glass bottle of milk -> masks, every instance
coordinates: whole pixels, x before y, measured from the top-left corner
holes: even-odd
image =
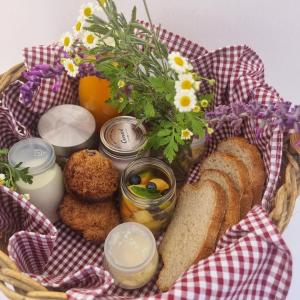
[[[22,162],[22,167],[29,167],[29,174],[33,176],[32,180],[32,184],[26,183],[19,179],[16,183],[19,192],[23,194],[30,194],[30,202],[38,208],[53,223],[58,220],[57,209],[60,202],[64,194],[64,186],[62,170],[56,163],[56,158],[53,146],[42,139],[38,138],[29,138],[20,141],[13,145],[9,151],[8,156],[9,163],[13,166],[17,165],[20,162]]]

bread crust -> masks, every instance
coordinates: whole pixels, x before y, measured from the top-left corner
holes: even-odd
[[[252,206],[256,205],[261,203],[266,178],[266,174],[263,161],[261,157],[260,153],[256,146],[249,143],[245,138],[241,137],[234,137],[224,141],[219,144],[218,149],[222,148],[222,145],[225,145],[229,143],[233,143],[243,151],[245,151],[249,157],[251,161],[251,168],[249,169],[249,173],[250,183],[252,187],[253,197]],[[225,150],[220,150],[223,151]]]
[[[218,235],[225,216],[225,212],[224,208],[226,205],[226,197],[225,193],[219,184],[211,180],[204,180],[203,185],[208,183],[212,185],[215,192],[217,196],[217,202],[216,200],[217,205],[214,211],[214,215],[211,219],[211,221],[204,244],[197,257],[194,263],[196,263],[212,254],[215,251],[217,240]]]
[[[205,178],[211,174],[213,176],[220,176],[225,181],[228,188],[228,203],[223,223],[222,222],[221,228],[219,233],[219,237],[223,235],[227,229],[233,225],[238,223],[240,219],[240,201],[239,196],[235,189],[234,188],[234,184],[231,178],[224,172],[219,170],[211,169],[207,169],[200,173],[200,181],[205,180],[211,178]],[[218,182],[212,179],[210,179],[217,183],[219,183]],[[225,194],[227,194],[226,192],[225,190]]]
[[[236,174],[238,175],[239,187],[235,186],[236,191],[240,194],[240,218],[244,218],[244,217],[248,212],[251,208],[252,202],[252,189],[249,189],[249,175],[247,169],[245,165],[242,161],[231,155],[219,151],[215,151],[203,161],[200,169],[200,173],[206,169],[212,169],[221,170],[216,166],[213,167],[209,165],[209,161],[212,160],[226,161],[228,163],[237,171]]]
[[[202,184],[210,184],[216,195],[216,204],[212,218],[210,219],[210,223],[206,232],[206,236],[203,245],[199,251],[193,263],[197,263],[198,261],[207,257],[214,252],[216,244],[216,240],[225,214],[224,206],[226,203],[224,191],[222,189],[218,184],[210,180],[205,180]],[[174,283],[177,279],[169,285],[165,285],[162,277],[167,270],[169,269],[167,265],[165,257],[168,254],[164,252],[164,246],[167,241],[168,237],[168,229],[159,248],[159,252],[161,255],[164,265],[160,273],[157,281],[157,285],[162,292],[167,291]],[[197,193],[201,190],[201,186],[197,186],[190,184],[186,184],[182,190],[183,193],[187,189],[191,190]],[[180,209],[180,204],[181,202],[179,198],[179,204],[176,208],[176,210]],[[176,218],[176,211],[173,218]],[[168,226],[172,226],[172,223]]]

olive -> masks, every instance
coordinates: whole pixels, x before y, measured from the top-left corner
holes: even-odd
[[[149,182],[146,187],[147,187],[148,190],[157,190],[157,185],[155,183],[151,182]]]
[[[132,175],[129,179],[129,183],[132,185],[137,185],[141,183],[141,178],[140,176],[135,174],[136,175]]]

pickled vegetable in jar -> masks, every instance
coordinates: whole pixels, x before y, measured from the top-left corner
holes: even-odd
[[[101,127],[105,122],[114,117],[118,116],[118,112],[116,109],[106,102],[110,97],[110,82],[106,79],[100,78],[96,76],[88,76],[80,78],[79,83],[79,101],[81,106],[82,106],[91,112],[95,119],[98,127]]]
[[[144,225],[150,229],[154,235],[158,235],[162,230],[166,228],[170,221],[173,214],[176,202],[176,181],[172,169],[166,164],[164,162],[154,158],[141,158],[128,165],[121,178],[121,196],[120,205],[122,220],[128,222],[136,222]]]

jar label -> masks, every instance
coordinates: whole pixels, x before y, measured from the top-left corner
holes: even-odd
[[[141,144],[142,138],[143,136],[140,130],[135,125],[131,124],[122,123],[116,125],[111,128],[107,134],[106,138],[109,144],[110,144],[115,148],[125,151],[136,150]]]

